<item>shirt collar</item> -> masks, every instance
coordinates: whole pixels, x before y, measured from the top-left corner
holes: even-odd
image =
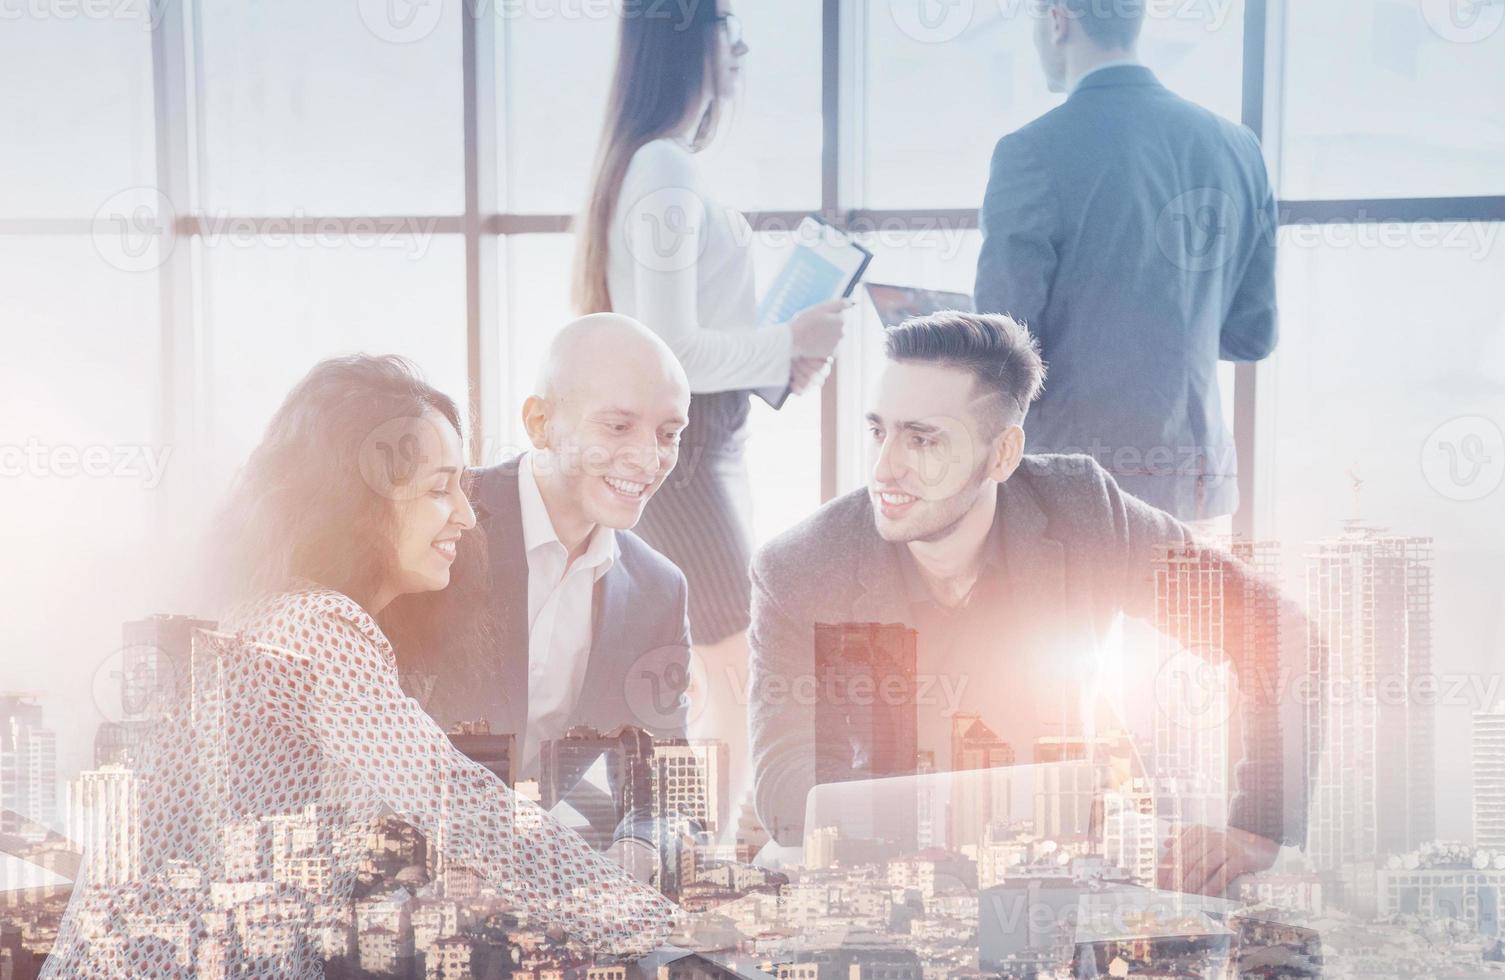
[[[1078,90],[1086,79],[1097,73],[1108,69],[1132,66],[1141,67],[1143,63],[1133,58],[1127,58],[1104,62],[1090,69],[1078,78],[1076,82],[1072,87],[1070,94]]]
[[[525,454],[519,459],[518,470],[519,500],[525,551],[529,554],[552,545],[568,554],[565,546],[558,536],[544,502],[533,471],[531,454]],[[614,529],[597,524],[591,535],[584,553],[577,559],[572,567],[594,568],[594,579],[598,580],[612,568],[618,555],[618,549]]]

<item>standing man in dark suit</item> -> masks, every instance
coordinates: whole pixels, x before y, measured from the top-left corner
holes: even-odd
[[[689,633],[686,579],[678,568],[631,533],[647,501],[677,465],[680,433],[687,424],[690,390],[680,363],[657,336],[625,315],[599,314],[575,320],[557,335],[547,355],[537,393],[525,401],[522,416],[533,450],[468,476],[481,544],[457,564],[434,617],[439,641],[432,650],[397,642],[408,686],[429,713],[445,726],[485,720],[494,733],[516,736],[513,780],[538,777],[541,745],[580,725],[606,733],[628,724],[662,737],[685,737]],[[639,827],[623,826],[617,839],[644,838]]]
[[[947,756],[951,718],[974,716],[1013,748],[1016,762],[1029,763],[1038,737],[1085,735],[1108,695],[1097,688],[1099,667],[1119,615],[1153,616],[1156,548],[1184,546],[1193,540],[1183,523],[1127,494],[1090,456],[1024,455],[1023,420],[1045,374],[1035,343],[1023,328],[1005,316],[941,313],[892,328],[886,336],[887,363],[869,399],[870,485],[832,501],[763,548],[753,562],[750,693],[758,814],[780,845],[802,843],[807,795],[816,784],[899,773],[863,772],[864,762],[881,756],[858,726],[818,726],[818,703],[859,703],[857,690],[826,692],[827,678],[816,673],[814,630],[817,624],[900,623],[917,631],[914,753],[931,756],[942,772],[966,765]],[[1303,844],[1306,824],[1305,747],[1302,726],[1284,724],[1284,697],[1302,664],[1260,642],[1246,642],[1241,596],[1270,594],[1250,569],[1231,556],[1207,549],[1225,583],[1225,655],[1238,679],[1241,725],[1228,724],[1229,758],[1239,759],[1226,827],[1188,826],[1172,844],[1180,849],[1165,886],[1200,893],[1223,893],[1238,875],[1267,868],[1283,843]]]
[[[1238,504],[1235,448],[1222,416],[1216,370],[1218,360],[1257,361],[1271,354],[1276,342],[1275,252],[1276,208],[1258,143],[1252,132],[1172,94],[1134,56],[1144,12],[1143,0],[1036,0],[1036,43],[1051,91],[1070,93],[1065,103],[997,142],[980,220],[984,236],[975,288],[977,310],[1010,314],[1038,337],[1052,380],[1031,415],[1028,431],[1032,450],[1090,453],[1133,495],[1185,521],[1233,514]]]

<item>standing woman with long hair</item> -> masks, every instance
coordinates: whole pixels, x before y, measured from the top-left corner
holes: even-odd
[[[692,634],[710,689],[697,727],[730,743],[733,807],[740,802],[746,755],[746,710],[733,695],[746,671],[750,597],[750,493],[743,452],[752,389],[789,386],[797,393],[819,382],[843,332],[848,301],[836,300],[807,309],[786,323],[758,326],[750,227],[741,213],[716,202],[695,156],[713,141],[723,115],[738,91],[748,48],[729,0],[693,0],[683,7],[644,0],[624,0],[617,61],[588,203],[579,223],[572,299],[581,314],[610,311],[630,315],[661,335],[683,364],[693,395],[678,468],[648,505],[636,532],[680,567],[688,579]]]

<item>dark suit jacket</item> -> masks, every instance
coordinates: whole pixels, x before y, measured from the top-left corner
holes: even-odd
[[[472,557],[455,562],[450,587],[443,592],[435,630],[442,638],[436,651],[397,648],[409,691],[442,726],[486,719],[493,733],[522,735],[528,715],[528,575],[518,489],[519,457],[472,473],[471,495],[484,548],[463,549]],[[586,725],[606,733],[628,724],[662,737],[684,737],[690,639],[687,612],[687,583],[681,571],[630,531],[617,531],[618,559],[595,585],[591,649],[583,684],[569,726]],[[479,614],[481,631],[470,628]]]
[[[1007,712],[1028,709],[1020,678],[1065,664],[1053,684],[1064,688],[1091,682],[1081,674],[1120,611],[1145,618],[1153,615],[1155,548],[1190,542],[1190,532],[1175,519],[1123,492],[1108,473],[1087,456],[1029,456],[999,491],[991,563],[1001,568],[1006,586],[995,606],[966,612],[988,618],[981,635],[996,637],[996,647],[982,658],[972,656],[960,667],[978,694]],[[816,623],[868,622],[913,624],[899,548],[877,535],[869,494],[863,489],[834,500],[763,548],[754,559],[750,681],[751,721],[758,811],[764,824],[783,845],[801,842],[807,794],[817,782],[817,760],[853,755],[844,743],[850,732],[815,732],[816,697],[791,695],[814,672],[813,629]],[[1283,722],[1281,693],[1293,691],[1292,674],[1304,660],[1234,638],[1226,646],[1238,683],[1244,738],[1229,724],[1230,758],[1239,758],[1238,741],[1248,746],[1236,771],[1228,823],[1279,841],[1303,843],[1306,818],[1304,726]],[[1231,556],[1221,555],[1229,634],[1242,637],[1241,594],[1271,596],[1273,589]],[[1015,746],[1021,764],[1029,746]],[[1253,647],[1249,662],[1237,658]]]
[[[1044,394],[1024,422],[1032,453],[1091,453],[1134,495],[1186,521],[1232,513],[1237,507],[1236,457],[1221,411],[1216,372],[1217,360],[1256,361],[1269,355],[1276,344],[1275,244],[1276,208],[1256,137],[1247,130],[1168,92],[1147,68],[1121,65],[1086,76],[1064,104],[997,142],[980,219],[984,234],[975,287],[977,311],[1012,314],[1039,339],[1049,372]]]

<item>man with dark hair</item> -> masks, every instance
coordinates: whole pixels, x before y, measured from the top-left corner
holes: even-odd
[[[1274,350],[1277,328],[1274,276],[1276,207],[1254,133],[1172,94],[1135,58],[1144,0],[1035,0],[1035,41],[1050,90],[1070,93],[1064,104],[997,142],[980,220],[984,236],[975,285],[976,309],[1012,315],[1038,338],[1053,381],[1032,414],[1028,436],[1040,452],[1091,453],[1130,493],[1184,520],[1197,521],[1233,513],[1238,507],[1236,454],[1220,408],[1217,362],[1261,360]]]
[[[1025,456],[1024,417],[1046,373],[1033,337],[1007,316],[945,313],[908,321],[887,333],[885,368],[872,391],[866,415],[871,463],[869,486],[829,503],[759,551],[753,562],[750,699],[757,807],[765,826],[782,845],[801,844],[807,794],[816,784],[899,773],[872,771],[871,759],[895,757],[893,746],[865,744],[885,736],[841,722],[817,725],[816,624],[902,624],[917,631],[915,675],[929,686],[918,699],[914,753],[931,757],[939,770],[968,767],[947,754],[953,718],[974,716],[1027,763],[1040,736],[1082,734],[1092,726],[1099,657],[1120,613],[1150,616],[1154,593],[1152,557],[1157,546],[1190,543],[1189,531],[1173,517],[1130,496],[1089,456]],[[1281,842],[1301,843],[1306,821],[1300,732],[1287,731],[1243,754],[1227,830],[1198,829],[1199,854],[1182,864],[1186,877],[1172,884],[1198,892],[1221,892],[1239,874],[1268,867]],[[1275,692],[1285,690],[1283,677],[1255,676],[1270,665],[1239,662],[1231,649],[1243,699],[1243,722],[1267,733],[1280,729]],[[1226,555],[1217,559],[1235,597],[1263,587],[1241,563]]]

